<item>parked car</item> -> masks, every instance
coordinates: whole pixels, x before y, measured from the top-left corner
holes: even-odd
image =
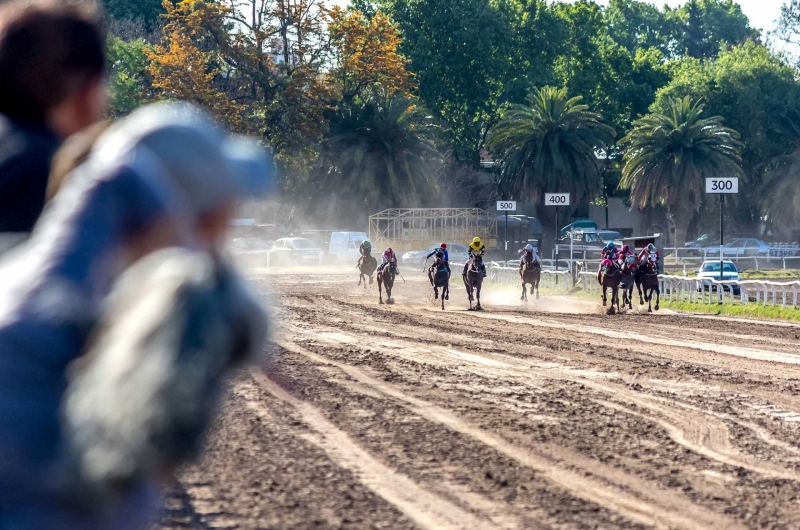
[[[719,260],[713,261],[704,261],[701,268],[696,271],[698,279],[707,279],[720,280],[720,267],[721,265]],[[735,265],[732,261],[724,260],[722,263],[722,281],[739,281],[740,277],[737,269]],[[740,289],[738,285],[733,285],[732,290],[734,295],[740,295]],[[724,290],[731,290],[731,286],[724,286]],[[711,288],[716,290],[716,286]]]
[[[606,246],[606,242],[594,231],[581,232],[575,231],[572,236],[572,243],[568,235],[559,241],[559,255],[563,257],[564,253],[568,254],[571,246],[575,258],[582,258],[585,254],[587,259],[596,259],[600,257],[602,249]]]
[[[560,229],[560,238],[565,238],[570,231],[575,232],[581,231],[586,232],[595,232],[598,228],[597,224],[593,221],[589,219],[579,219],[565,226]]]
[[[703,251],[702,249],[716,245],[718,248],[719,244],[719,238],[717,234],[705,233],[693,240],[685,242],[684,246],[690,249],[687,254],[694,255],[703,255]]]
[[[614,242],[617,246],[621,248],[622,244],[622,234],[616,231],[608,230],[597,230],[595,233],[607,244],[610,242]]]
[[[305,238],[283,238],[276,241],[271,251],[270,256],[271,263],[278,265],[300,264],[304,263],[311,264],[318,264],[325,261],[325,254],[323,250],[315,246],[313,242]]]
[[[333,261],[350,262],[355,264],[360,256],[359,249],[362,242],[367,239],[367,234],[363,232],[357,232],[340,231],[336,232],[332,232],[329,237],[328,257]],[[373,249],[373,254],[375,253],[375,249]]]
[[[723,246],[723,257],[733,257],[737,258],[746,257],[765,257],[770,255],[770,246],[760,240],[752,238],[734,238]],[[713,256],[719,256],[719,246],[705,248],[705,255],[710,257]]]
[[[249,238],[236,238],[230,241],[229,248],[231,253],[236,261],[244,266],[257,266],[266,264],[268,256],[271,251],[274,242],[264,240],[257,238],[247,237]]]
[[[423,250],[410,251],[403,253],[400,259],[403,265],[415,265],[420,267],[424,266],[426,260],[426,256],[440,246],[437,244],[429,247]],[[448,243],[448,253],[450,262],[456,262],[463,263],[469,258],[467,246]]]

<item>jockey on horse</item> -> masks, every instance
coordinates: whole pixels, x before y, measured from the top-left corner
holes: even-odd
[[[385,267],[388,263],[393,263],[396,274],[400,274],[399,270],[397,266],[397,259],[396,255],[392,249],[389,246],[384,252],[382,256],[382,263],[378,268],[378,272],[382,272]]]
[[[449,273],[451,272],[449,264],[449,256],[446,243],[442,242],[438,248],[434,249],[431,253],[427,255],[426,260],[432,257],[441,252],[445,267]],[[429,269],[431,272],[437,263],[433,263]]]
[[[652,261],[655,271],[658,272],[659,260],[659,253],[657,249],[653,243],[649,243],[640,253],[638,257],[638,262],[642,265],[647,264],[648,260]]]
[[[469,251],[470,257],[467,262],[464,266],[463,274],[461,275],[466,275],[469,266],[473,260],[473,256],[477,255],[484,256],[485,252],[485,245],[481,241],[479,237],[475,237],[472,242],[469,246]],[[483,263],[481,266],[481,272],[483,277],[486,277],[486,268]]]
[[[369,260],[372,256],[371,255],[372,246],[369,240],[364,240],[361,244],[359,248],[360,256],[357,267],[359,269],[363,261]]]
[[[534,266],[540,264],[539,257],[535,248],[531,244],[527,244],[524,248],[519,251],[522,255],[520,259],[520,270],[524,267],[526,262],[532,262]],[[530,255],[530,260],[526,259]]]
[[[630,249],[628,245],[623,245],[622,249],[619,251],[618,256],[619,263],[624,264],[629,255],[630,256],[634,255],[634,254]]]
[[[619,267],[618,261],[619,255],[613,240],[606,245],[601,252],[601,260],[600,269],[610,266]]]

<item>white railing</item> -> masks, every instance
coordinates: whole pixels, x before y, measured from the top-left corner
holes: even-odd
[[[519,268],[506,266],[495,262],[490,262],[486,264],[487,268],[487,276],[486,280],[492,283],[507,285],[520,285]],[[572,287],[571,274],[568,270],[561,271],[549,270],[541,270],[540,289],[558,290],[567,291]],[[450,262],[451,269],[456,270],[463,269],[464,263]]]
[[[669,301],[709,304],[734,304],[745,305],[754,303],[759,305],[798,308],[798,294],[800,290],[800,281],[786,282],[778,282],[758,280],[747,280],[739,281],[690,278],[685,276],[659,275],[659,287],[662,300]],[[599,294],[601,290],[596,272],[580,272],[578,284],[584,292],[591,294]]]

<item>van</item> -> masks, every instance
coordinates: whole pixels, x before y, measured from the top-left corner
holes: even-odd
[[[367,234],[363,232],[351,232],[341,231],[331,233],[328,251],[328,256],[332,262],[339,261],[347,262],[352,261],[354,265],[360,256],[359,249],[362,242],[367,239]]]

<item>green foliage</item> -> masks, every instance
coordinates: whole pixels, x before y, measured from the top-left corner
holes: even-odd
[[[740,185],[740,194],[736,197],[737,207],[730,212],[737,227],[742,231],[755,230],[762,216],[762,206],[758,199],[764,173],[769,167],[764,164],[784,151],[785,142],[778,133],[782,118],[800,96],[800,87],[794,70],[772,54],[764,47],[753,42],[749,42],[722,52],[716,60],[703,60],[687,58],[672,65],[672,81],[659,91],[653,109],[658,112],[666,112],[670,100],[690,95],[694,98],[702,99],[708,112],[723,117],[726,125],[738,131],[744,144],[741,150],[743,175]]]
[[[800,320],[800,309],[792,309],[791,307],[783,308],[779,306],[766,306],[752,303],[745,305],[736,305],[716,303],[712,304],[706,304],[683,302],[670,302],[662,298],[660,303],[662,308],[697,313],[744,317],[796,321]]]
[[[143,22],[147,28],[152,28],[157,24],[159,17],[165,13],[162,0],[103,0],[106,11],[112,18],[119,20],[135,20]]]
[[[596,151],[604,148],[612,142],[615,135],[614,129],[603,123],[600,115],[588,110],[588,106],[580,103],[581,97],[568,98],[566,88],[559,89],[547,86],[541,89],[532,91],[528,97],[526,105],[511,105],[509,111],[493,129],[486,146],[502,157],[503,165],[500,186],[509,194],[515,197],[537,197],[545,190],[570,191],[576,200],[591,200],[600,191],[601,181]]]
[[[691,57],[700,58],[714,57],[724,47],[743,43],[751,39],[757,39],[759,35],[750,25],[739,4],[733,0],[691,0],[679,8],[675,9],[665,8],[667,17],[675,22],[678,31],[674,36],[676,40],[674,50],[677,56],[685,54]]]
[[[433,176],[430,169],[432,161],[441,158],[434,142],[440,132],[431,119],[416,106],[414,100],[400,93],[389,95],[380,89],[342,108],[332,121],[328,146],[328,157],[333,169],[326,172],[330,189],[336,190],[338,196],[350,198],[354,203],[380,209],[415,204],[425,205],[432,201],[436,194]]]
[[[650,114],[634,123],[634,128],[621,142],[626,148],[620,187],[631,190],[632,205],[642,208],[651,205],[663,204],[668,207],[676,226],[677,241],[681,244],[685,241],[692,213],[699,208],[704,178],[741,175],[739,149],[741,145],[737,132],[722,125],[721,116],[703,117],[704,105],[687,97],[665,101],[667,112]]]
[[[146,52],[148,45],[142,40],[127,42],[110,35],[108,42],[107,55],[109,67],[109,84],[111,115],[115,117],[121,116],[129,113],[144,103],[150,91],[150,85],[146,75],[148,63]]]

